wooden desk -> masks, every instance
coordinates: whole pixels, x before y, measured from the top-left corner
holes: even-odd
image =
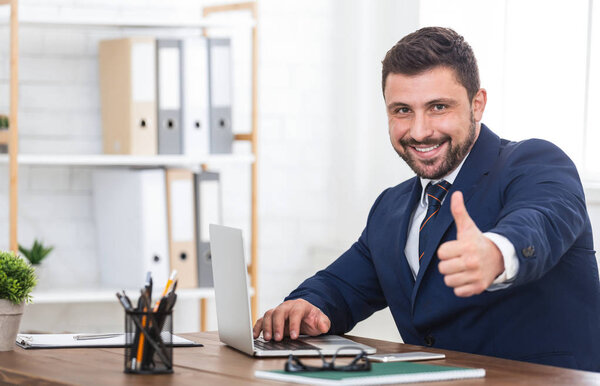
[[[132,375],[123,373],[124,349],[62,349],[24,350],[17,347],[11,352],[0,352],[0,383],[22,384],[26,383],[102,385],[196,385],[200,384],[213,385],[245,385],[284,384],[282,383],[254,378],[254,370],[282,369],[285,359],[254,359],[221,344],[215,332],[180,335],[204,344],[205,348],[174,348],[174,375]],[[426,351],[442,352],[446,354],[446,359],[427,362],[436,364],[486,368],[486,378],[467,380],[430,383],[435,385],[600,385],[600,373],[578,371],[468,354],[453,351],[430,349]],[[352,338],[358,341],[374,346],[380,353],[424,350],[423,347],[388,342],[363,338]]]

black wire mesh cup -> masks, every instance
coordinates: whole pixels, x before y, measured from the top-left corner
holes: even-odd
[[[173,319],[172,312],[162,312],[126,311],[125,316],[125,359],[124,372],[138,374],[164,374],[173,372],[173,347],[172,343]]]

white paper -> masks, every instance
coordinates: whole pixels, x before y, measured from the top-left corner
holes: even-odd
[[[125,346],[125,334],[120,334],[114,337],[95,339],[75,339],[74,337],[78,335],[96,335],[92,333],[90,334],[17,334],[16,343],[20,346],[26,348],[47,348],[70,347],[93,346],[99,347],[116,346]],[[196,343],[189,340],[172,334],[172,339],[173,345],[192,345]],[[161,335],[164,341],[168,341],[168,335],[162,335],[170,333],[162,331]]]

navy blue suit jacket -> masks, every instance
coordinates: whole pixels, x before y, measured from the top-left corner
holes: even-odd
[[[437,248],[445,241],[456,239],[456,228],[449,208],[450,200],[445,200],[433,225],[433,243],[425,252],[418,275],[414,280],[404,253],[410,217],[420,196],[421,188],[417,176],[384,191],[376,200],[370,212],[366,227],[356,243],[328,267],[302,283],[287,299],[303,298],[321,309],[332,321],[330,333],[344,333],[376,311],[389,306],[402,339],[407,343],[600,372],[600,285],[590,223],[580,180],[574,164],[559,148],[543,140],[512,142],[500,138],[482,124],[480,134],[449,192],[462,191],[467,210],[482,232],[491,231],[507,237],[515,247],[520,265],[517,276],[510,287],[460,299],[444,283],[438,268]]]

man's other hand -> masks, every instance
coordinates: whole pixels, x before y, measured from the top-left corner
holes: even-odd
[[[445,284],[454,289],[454,293],[460,297],[467,297],[481,293],[489,287],[498,275],[504,271],[504,260],[498,247],[481,232],[469,215],[464,204],[462,192],[455,192],[451,198],[451,211],[455,221],[457,230],[457,239],[443,243],[438,249],[437,253],[440,261],[438,268],[443,275]]]
[[[328,332],[331,326],[330,320],[321,310],[303,299],[287,300],[277,307],[266,312],[262,318],[258,319],[253,329],[254,338],[258,338],[262,330],[264,340],[270,340],[281,341],[283,337],[289,335],[291,339],[296,339],[301,334],[312,336],[320,335]]]

